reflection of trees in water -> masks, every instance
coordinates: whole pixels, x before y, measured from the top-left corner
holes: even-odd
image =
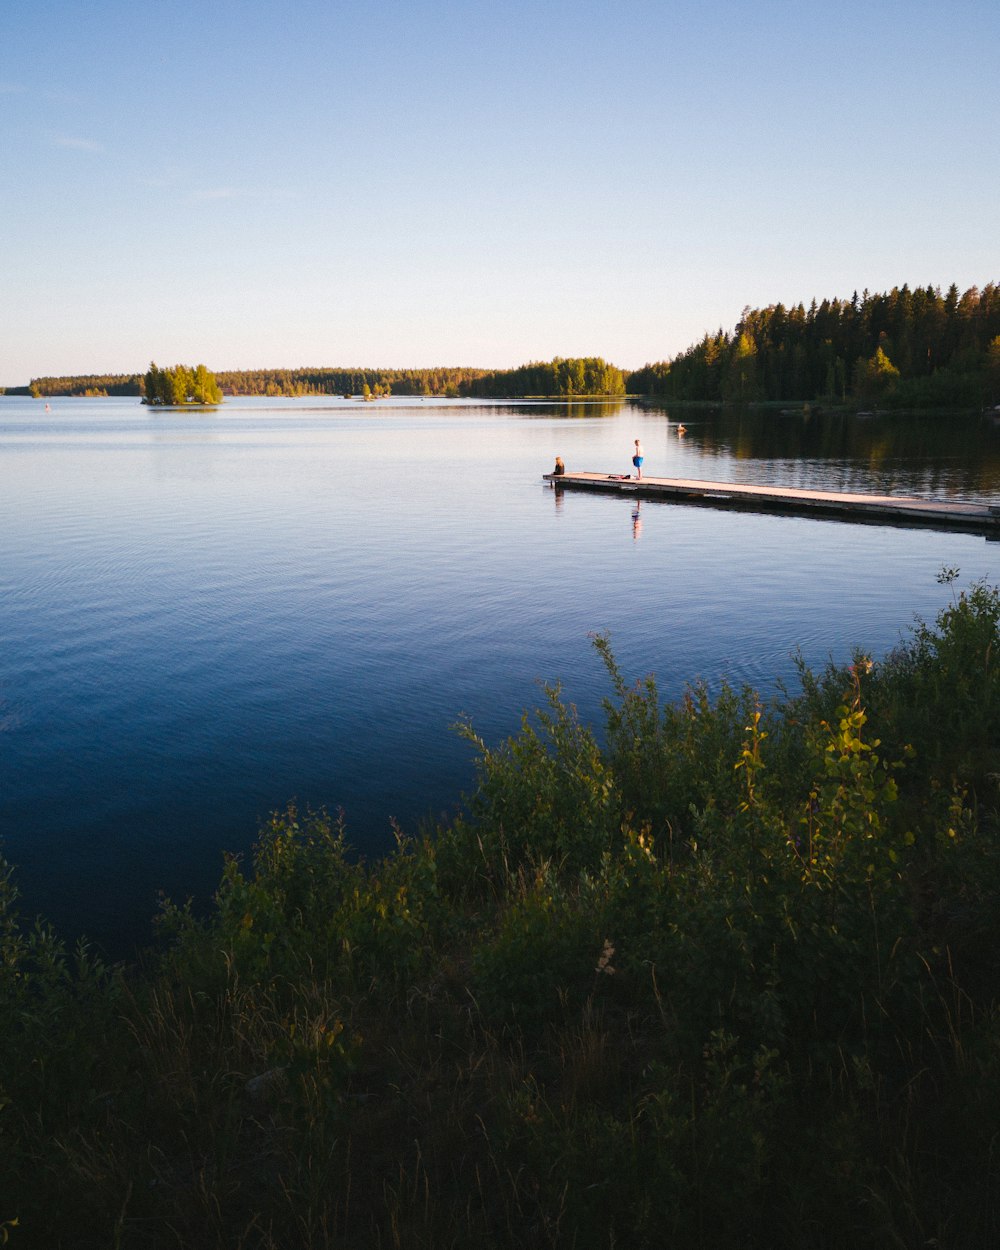
[[[548,400],[504,404],[497,410],[507,414],[552,418],[588,418],[613,416],[621,413],[628,404],[628,399],[611,397],[594,399]]]
[[[782,414],[764,409],[732,408],[683,413],[689,431],[686,442],[711,456],[734,460],[747,467],[746,480],[817,486],[815,475],[819,466],[827,484],[840,488],[906,490],[914,493],[988,495],[1000,493],[1000,425],[989,418],[956,416],[952,413],[911,415],[891,414],[863,417],[817,413]]]

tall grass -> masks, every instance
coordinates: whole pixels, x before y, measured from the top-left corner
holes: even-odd
[[[47,1247],[554,1247],[984,1247],[1000,1245],[1000,1017],[996,967],[1000,865],[997,813],[1000,592],[978,583],[890,657],[802,673],[801,688],[763,707],[752,690],[691,688],[676,704],[662,701],[652,678],[629,684],[604,638],[596,643],[610,681],[602,748],[555,687],[512,739],[491,748],[465,727],[477,753],[479,778],[462,816],[366,866],[350,854],[342,821],[289,807],[266,822],[249,868],[227,861],[209,917],[167,904],[157,947],[138,968],[108,968],[84,946],[69,953],[45,926],[23,923],[9,866],[0,873],[0,1243]]]

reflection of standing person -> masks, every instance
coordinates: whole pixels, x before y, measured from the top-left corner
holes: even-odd
[[[635,452],[632,458],[632,462],[638,472],[636,474],[637,480],[641,480],[641,468],[644,458],[639,438],[634,441]]]
[[[633,538],[637,541],[640,535],[642,527],[641,515],[640,514],[641,500],[637,499],[632,513],[633,531]]]

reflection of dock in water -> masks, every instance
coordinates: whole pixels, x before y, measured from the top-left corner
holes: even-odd
[[[560,488],[601,491],[683,503],[789,514],[810,514],[859,522],[905,525],[926,525],[1000,534],[1000,504],[925,499],[913,496],[878,495],[644,476],[640,481],[628,476],[581,472],[561,475],[545,474],[543,479]]]

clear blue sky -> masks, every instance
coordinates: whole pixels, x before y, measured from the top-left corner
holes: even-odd
[[[886,2],[775,0],[705,4],[698,0],[351,0],[211,0],[8,0],[0,16],[0,386],[47,374],[144,371],[150,359],[223,367],[509,365],[560,355],[601,355],[627,368],[670,357],[718,326],[733,327],[742,308],[914,284],[966,287],[1000,279],[1000,97],[995,84],[1000,22],[997,0]]]

